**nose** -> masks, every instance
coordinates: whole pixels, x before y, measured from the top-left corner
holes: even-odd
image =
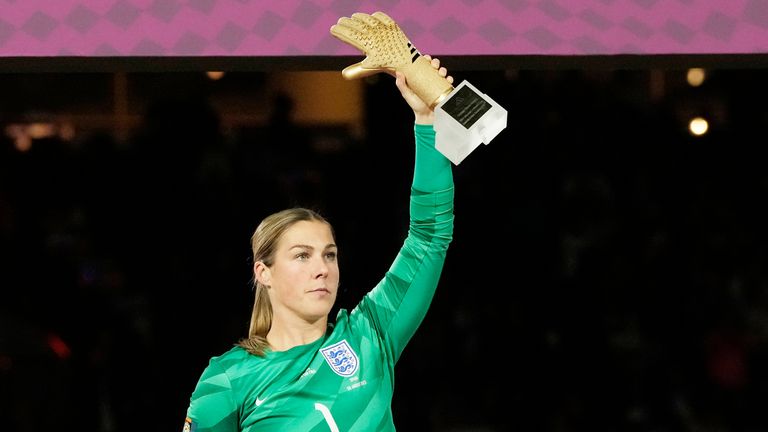
[[[322,259],[320,259],[316,268],[316,278],[325,278],[327,277],[329,272],[329,268],[328,263],[327,263]]]

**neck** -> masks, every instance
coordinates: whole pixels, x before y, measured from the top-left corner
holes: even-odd
[[[325,334],[327,325],[327,318],[310,323],[304,323],[297,325],[288,325],[274,320],[266,338],[270,346],[273,351],[285,351],[300,345],[305,345],[316,341]]]

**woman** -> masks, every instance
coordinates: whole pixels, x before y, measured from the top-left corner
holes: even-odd
[[[394,382],[394,366],[427,312],[439,279],[453,230],[453,183],[451,163],[434,148],[433,111],[413,93],[399,71],[394,82],[414,113],[416,152],[411,194],[409,233],[397,257],[385,276],[352,311],[340,310],[334,323],[329,323],[328,316],[335,302],[339,280],[336,245],[332,228],[319,214],[306,209],[288,209],[269,216],[260,223],[252,237],[256,294],[248,337],[224,354],[212,359],[200,378],[192,395],[184,430],[200,432],[269,431],[395,431],[391,407]],[[433,67],[451,82],[451,78],[436,59],[430,59]]]

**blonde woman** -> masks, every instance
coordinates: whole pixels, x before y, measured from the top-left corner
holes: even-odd
[[[410,222],[408,234],[390,269],[351,311],[341,309],[332,322],[328,316],[336,299],[339,280],[338,252],[332,227],[322,216],[308,209],[292,208],[268,216],[259,224],[252,237],[255,285],[255,298],[248,336],[227,352],[211,359],[192,395],[183,430],[199,432],[395,431],[391,405],[394,388],[394,368],[404,348],[423,320],[437,286],[453,231],[453,181],[451,164],[434,146],[433,111],[413,93],[401,72],[396,72],[395,84],[414,113],[415,161],[410,199]],[[426,56],[441,76],[453,81],[439,62]]]

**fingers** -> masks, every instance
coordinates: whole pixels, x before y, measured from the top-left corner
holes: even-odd
[[[361,51],[364,51],[365,47],[362,41],[365,39],[363,34],[347,22],[342,22],[340,20],[339,24],[333,25],[330,30],[332,35],[344,42],[351,45]]]
[[[454,80],[453,77],[448,75],[445,67],[440,67],[440,60],[437,58],[433,58],[429,55],[424,55],[423,57],[430,61],[431,66],[437,70],[440,76],[446,78],[447,81],[452,84]]]
[[[438,74],[442,77],[446,78],[447,81],[452,84],[454,79],[453,78],[452,76],[448,75],[447,70],[445,67],[439,67],[438,65]]]
[[[346,17],[341,17],[338,21],[337,25],[349,27],[363,34],[366,30],[365,26],[359,21]]]
[[[348,17],[342,17],[338,19],[337,23],[331,27],[331,32],[338,37],[339,33],[350,39],[358,41],[369,35],[373,28],[380,24],[379,20],[367,14],[361,13],[355,13]]]
[[[431,66],[439,72],[442,76],[446,76],[441,71],[448,71],[443,67],[442,69],[440,66],[440,60],[437,58],[433,58],[429,55],[424,55],[423,57],[430,61]]]
[[[382,22],[372,16],[367,14],[358,12],[351,15],[351,18],[358,21],[367,26],[371,28],[375,28]]]
[[[380,21],[384,23],[386,25],[393,25],[395,24],[394,20],[384,13],[380,11],[376,11],[371,15],[376,18]]]

